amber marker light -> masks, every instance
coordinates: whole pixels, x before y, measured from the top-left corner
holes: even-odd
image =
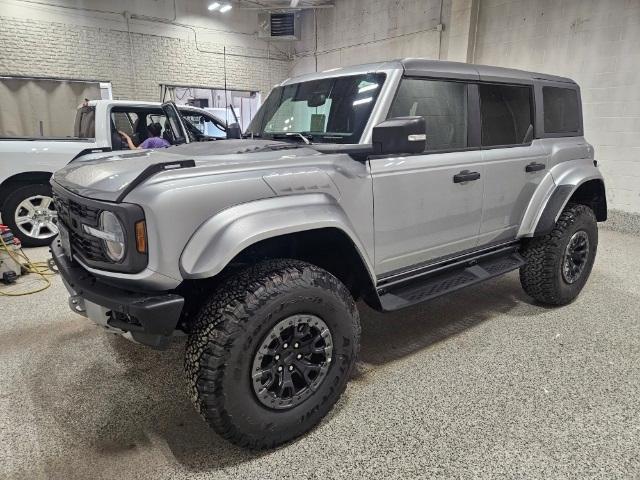
[[[135,225],[136,248],[139,253],[147,253],[146,225],[146,223],[143,219],[142,221],[138,221]]]

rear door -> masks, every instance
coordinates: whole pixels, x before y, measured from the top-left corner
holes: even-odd
[[[481,122],[481,130],[482,156],[485,173],[482,219],[479,238],[479,245],[503,242],[515,239],[526,208],[536,188],[546,173],[548,156],[539,142],[534,142],[534,114],[533,87],[529,85],[513,85],[493,83],[481,83],[479,87]]]
[[[476,246],[482,211],[483,179],[482,153],[479,148],[477,93],[476,85],[458,81],[418,78],[406,78],[402,81],[387,118],[406,116],[425,116],[427,145],[423,154],[377,158],[370,159],[370,167],[373,179],[376,268],[378,275],[401,270]]]

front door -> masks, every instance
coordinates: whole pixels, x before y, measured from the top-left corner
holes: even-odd
[[[380,276],[422,264],[438,258],[473,248],[477,245],[482,213],[484,170],[481,151],[470,144],[469,119],[474,108],[469,100],[471,85],[461,82],[412,78],[404,78],[401,83],[387,118],[407,116],[424,116],[426,121],[427,146],[424,154],[369,159],[373,182],[376,273]]]

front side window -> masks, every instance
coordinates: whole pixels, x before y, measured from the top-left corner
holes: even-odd
[[[483,146],[519,145],[529,143],[533,137],[533,116],[531,100],[531,88],[526,86],[519,86],[488,84],[480,84],[479,89],[481,104],[481,137]]]
[[[467,84],[457,82],[406,78],[402,81],[388,114],[388,118],[411,116],[421,116],[425,118],[426,124],[426,150],[439,150],[460,149],[468,146],[467,137],[468,114],[467,109]]]
[[[553,87],[543,87],[544,128],[545,133],[578,133],[580,130],[580,114],[578,96],[576,89]]]
[[[248,127],[246,134],[271,138],[294,138],[300,133],[310,138],[315,142],[352,144],[358,143],[385,80],[385,74],[365,74],[352,76],[329,78],[276,87],[271,93]]]

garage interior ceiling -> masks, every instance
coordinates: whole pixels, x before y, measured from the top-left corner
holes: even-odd
[[[334,0],[239,0],[239,4],[241,8],[256,9],[265,9],[269,10],[276,9],[302,9],[325,8],[330,8],[334,6]]]

